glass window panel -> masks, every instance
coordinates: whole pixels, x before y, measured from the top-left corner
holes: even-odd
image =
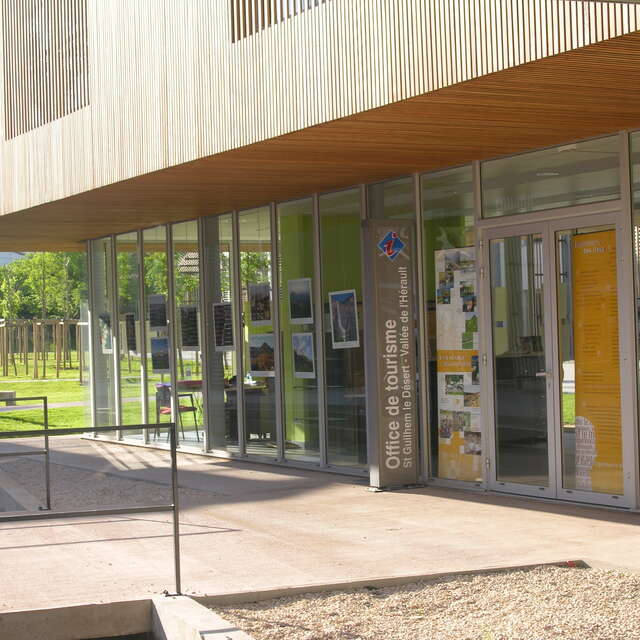
[[[235,329],[233,323],[235,315],[235,295],[233,275],[233,223],[231,214],[206,218],[203,266],[203,274],[208,295],[206,314],[208,318],[207,346],[208,364],[206,379],[208,386],[208,422],[211,448],[238,452],[238,415],[237,406],[238,390]]]
[[[496,476],[499,481],[539,486],[549,486],[546,360],[545,355],[543,239],[541,235],[534,234],[494,240],[490,243],[491,266],[492,315],[495,391],[495,420],[497,465]]]
[[[320,199],[322,297],[324,308],[327,442],[328,464],[365,468],[367,463],[364,347],[362,303],[361,232],[361,197],[358,189],[324,195]]]
[[[494,217],[603,201],[620,198],[619,149],[618,135],[604,138],[569,144],[534,152],[489,161],[482,163],[482,197],[484,217]]]
[[[413,178],[408,177],[401,179],[374,184],[368,187],[368,195],[367,204],[369,216],[373,218],[400,219],[405,218],[411,219],[415,218],[415,212]]]
[[[197,220],[172,225],[174,288],[174,309],[176,350],[175,354],[177,389],[174,404],[180,444],[184,445],[201,446],[204,438],[203,425],[201,354],[200,345],[200,262]]]
[[[118,293],[118,316],[120,335],[119,355],[120,359],[120,390],[122,406],[122,425],[143,423],[142,404],[142,372],[140,350],[140,318],[139,269],[137,232],[120,235],[116,237],[116,270]],[[143,436],[142,432],[125,431],[123,437],[139,439]]]
[[[143,231],[143,256],[145,297],[144,302],[147,337],[147,360],[146,364],[149,411],[149,421],[155,423],[171,421],[171,384],[169,351],[171,343],[168,328],[168,320],[167,305],[168,297],[166,237],[166,230],[164,225]],[[149,439],[167,442],[168,435],[165,429],[149,431]]]
[[[480,391],[478,339],[479,319],[477,312],[477,296],[472,169],[468,166],[421,176],[424,274],[427,332],[427,347],[429,398],[429,426],[431,475],[439,478],[478,482],[482,480],[481,453]]]
[[[556,234],[556,245],[558,268],[558,323],[560,366],[560,393],[562,429],[562,488],[623,495],[622,435],[618,316],[616,240],[614,227],[567,230]]]
[[[114,360],[113,356],[114,338],[112,310],[113,306],[112,267],[112,250],[111,237],[92,241],[92,262],[93,312],[93,332],[94,336],[93,359],[94,394],[95,408],[95,426],[108,426],[116,424],[115,393],[116,386]]]
[[[635,282],[635,309],[637,345],[637,352],[640,357],[640,131],[630,135],[631,161],[632,202],[633,222],[633,258]],[[637,362],[638,372],[638,383],[640,386],[640,358]]]
[[[244,406],[244,423],[247,453],[277,457],[276,404],[275,335],[273,325],[272,264],[271,218],[269,207],[239,213],[239,235],[242,296],[244,377],[243,384]]]
[[[280,287],[279,301],[282,348],[282,377],[284,405],[285,456],[289,459],[317,462],[319,458],[319,440],[317,350],[315,334],[316,310],[314,306],[314,246],[313,203],[311,198],[279,205],[277,209]]]

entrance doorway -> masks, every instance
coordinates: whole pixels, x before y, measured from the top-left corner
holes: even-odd
[[[483,296],[487,331],[485,402],[486,409],[488,486],[493,490],[630,507],[632,492],[625,480],[624,448],[625,430],[631,431],[632,421],[623,420],[628,408],[627,385],[621,383],[621,344],[633,344],[623,328],[619,291],[622,287],[618,247],[622,246],[617,213],[594,216],[578,216],[483,229]]]

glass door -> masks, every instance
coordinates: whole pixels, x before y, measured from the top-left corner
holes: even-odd
[[[552,350],[548,333],[550,304],[547,280],[549,267],[546,251],[547,237],[544,229],[527,228],[526,232],[500,233],[489,239],[489,247],[492,357],[491,364],[493,371],[494,458],[490,484],[496,489],[539,495],[555,495],[555,481],[552,473],[553,451],[553,438],[549,437],[552,425]]]
[[[610,504],[624,504],[622,384],[620,366],[620,321],[618,287],[618,257],[616,231],[614,224],[604,225],[598,219],[599,226],[576,224],[571,228],[564,222],[553,225],[556,268],[555,286],[558,377],[557,386],[557,440],[558,462],[556,471],[559,496],[569,499]]]
[[[631,404],[621,371],[620,344],[633,339],[629,331],[621,338],[622,301],[618,293],[622,280],[618,250],[617,214],[607,214],[596,217],[580,216],[485,230],[483,257],[486,272],[483,280],[484,298],[489,303],[485,313],[490,330],[486,364],[490,384],[485,391],[488,416],[490,451],[487,463],[489,487],[500,491],[622,506],[630,504],[629,488],[625,491],[624,441],[632,432]]]

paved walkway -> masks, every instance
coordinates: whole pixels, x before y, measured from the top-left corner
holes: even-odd
[[[496,495],[430,488],[389,493],[368,492],[364,483],[347,477],[186,455],[180,455],[183,592],[206,594],[317,583],[581,559],[597,566],[612,566],[640,570],[640,514],[559,504]],[[166,513],[130,516],[0,524],[0,611],[142,597],[173,588],[171,525]],[[53,508],[107,505],[116,502],[156,503],[168,499],[167,453],[83,440],[74,437],[54,438]],[[1,460],[0,470],[21,481],[37,499],[42,476],[40,460],[28,457]],[[28,446],[25,441],[2,446]]]

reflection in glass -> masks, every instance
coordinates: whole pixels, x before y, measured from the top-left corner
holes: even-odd
[[[415,219],[414,188],[413,178],[408,177],[396,180],[373,184],[368,187],[367,205],[369,216],[373,218],[388,219]]]
[[[482,166],[482,189],[483,217],[491,217],[612,200],[620,197],[619,147],[619,136],[611,136],[484,162]]]
[[[122,407],[122,425],[139,424],[143,422],[142,403],[142,372],[140,350],[140,312],[137,240],[137,232],[116,236],[116,267],[118,298],[118,315],[120,335],[120,391]],[[126,438],[140,439],[143,435],[141,431],[125,431],[122,436]]]
[[[111,274],[112,264],[112,246],[110,237],[92,241],[92,276],[93,298],[93,364],[95,419],[95,426],[108,426],[116,424],[115,393],[116,388],[115,371],[113,356],[114,338],[112,311],[113,294]]]
[[[282,378],[284,401],[285,456],[289,459],[317,462],[319,458],[318,385],[316,360],[315,327],[317,320],[313,304],[314,278],[314,247],[313,206],[311,198],[278,205],[277,212],[279,258],[280,310],[280,329],[282,338]]]
[[[146,365],[149,406],[148,410],[149,420],[155,423],[171,421],[172,404],[170,386],[171,382],[169,353],[170,341],[168,326],[167,299],[168,301],[166,234],[165,227],[160,226],[155,228],[143,230],[144,299],[145,317],[147,333],[147,360]],[[149,439],[166,442],[169,436],[165,429],[159,429],[154,432],[149,432]]]
[[[235,299],[234,284],[232,274],[233,254],[233,231],[232,216],[228,214],[205,219],[204,227],[205,238],[204,242],[203,275],[210,298],[210,308],[206,309],[208,332],[207,358],[208,368],[205,378],[208,385],[208,421],[211,448],[238,452],[238,408],[237,403],[238,393],[236,343],[233,324]]]
[[[275,364],[276,346],[273,325],[271,219],[269,207],[264,207],[239,213],[239,234],[243,329],[242,339],[245,376],[243,382],[244,408],[244,423],[247,453],[277,457]]]
[[[424,271],[428,349],[429,418],[430,434],[431,474],[435,477],[467,481],[480,481],[482,477],[481,462],[480,385],[478,352],[479,320],[476,304],[472,311],[465,311],[462,297],[462,286],[473,299],[477,294],[475,259],[474,209],[472,171],[470,165],[432,174],[421,176]],[[462,395],[447,393],[447,376],[462,376]],[[443,356],[439,367],[437,356],[455,352],[461,355],[460,366],[450,367]],[[450,423],[457,420],[454,430]],[[458,332],[450,330],[457,326]]]
[[[495,394],[497,477],[499,481],[541,486],[548,486],[547,382],[544,337],[544,304],[543,295],[544,273],[542,235],[525,235],[490,241],[490,245]]]
[[[176,353],[175,357],[177,386],[174,404],[180,444],[198,446],[203,444],[202,376],[200,356],[200,312],[199,295],[200,261],[198,241],[198,225],[195,220],[172,225],[174,285],[174,306]]]
[[[328,464],[363,467],[367,464],[365,387],[364,357],[363,352],[361,247],[360,192],[356,189],[325,195],[320,198],[322,288],[325,340],[326,406]],[[338,328],[347,327],[352,329],[350,335],[335,338],[337,332],[332,332],[332,319]],[[338,318],[340,310],[344,319],[341,325]],[[330,297],[333,292],[334,305],[330,305]]]
[[[555,235],[558,266],[558,323],[561,384],[560,394],[562,429],[562,458],[563,488],[612,494],[623,494],[618,323],[617,275],[615,229],[600,227],[559,232]]]

